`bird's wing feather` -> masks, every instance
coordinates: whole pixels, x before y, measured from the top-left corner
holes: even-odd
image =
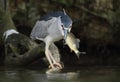
[[[41,20],[42,21],[37,21],[34,27],[33,28],[33,29],[30,36],[32,39],[43,38],[45,38],[49,33],[49,29],[52,23],[53,24],[56,20],[56,18],[54,16],[53,18],[47,21]]]
[[[43,21],[37,21],[34,27],[33,28],[33,29],[30,36],[32,39],[36,39],[36,37],[41,38],[42,38],[46,37],[48,33],[47,32],[47,27],[48,29],[47,22]]]

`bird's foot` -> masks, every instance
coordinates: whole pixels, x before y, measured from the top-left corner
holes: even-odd
[[[59,69],[62,69],[64,67],[59,63],[53,63],[52,67],[50,64],[49,68],[52,69],[57,69],[55,68]]]
[[[46,74],[58,73],[62,71],[61,70],[57,68],[50,68],[52,69],[48,69],[46,72]]]

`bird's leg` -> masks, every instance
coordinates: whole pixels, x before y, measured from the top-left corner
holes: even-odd
[[[52,54],[49,49],[49,48],[52,43],[51,37],[47,36],[44,41],[45,41],[46,46],[45,47],[45,54],[50,64],[50,67],[53,69],[57,68],[62,69],[62,66],[58,63],[57,63],[52,55]]]
[[[54,69],[55,68],[52,62],[49,52],[48,48],[45,50],[45,54],[50,64],[50,66]]]
[[[49,49],[50,43],[50,42],[47,43],[46,41],[45,54],[50,64],[50,66],[52,69],[57,68],[62,69],[62,68],[61,64],[56,62]]]
[[[62,69],[62,67],[60,63],[56,62],[54,58],[51,53],[50,51],[49,54],[49,55],[53,63],[53,66],[54,64],[56,68],[57,67],[60,69]]]
[[[50,64],[50,67],[53,69],[57,67],[57,68],[62,69],[62,68],[61,64],[56,62],[50,51],[48,47],[46,45],[46,48],[45,53],[48,60]]]

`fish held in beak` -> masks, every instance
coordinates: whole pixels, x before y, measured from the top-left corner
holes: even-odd
[[[66,40],[65,41],[68,46],[71,50],[71,51],[75,51],[74,52],[79,59],[80,54],[86,54],[86,52],[81,52],[77,49],[79,49],[79,44],[80,40],[75,37],[73,33],[68,33],[66,37]]]

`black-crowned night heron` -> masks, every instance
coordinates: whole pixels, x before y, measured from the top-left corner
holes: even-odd
[[[47,14],[42,17],[41,18],[40,20],[36,22],[35,26],[34,26],[30,36],[32,39],[36,39],[44,41],[46,45],[45,46],[45,53],[48,60],[52,69],[57,68],[62,69],[62,67],[60,63],[56,62],[51,53],[49,49],[49,46],[56,41],[58,41],[62,39],[64,39],[65,40],[67,36],[67,33],[70,32],[72,25],[72,21],[70,17],[65,13],[65,10],[64,12],[60,11],[56,11],[58,12],[52,12]]]

